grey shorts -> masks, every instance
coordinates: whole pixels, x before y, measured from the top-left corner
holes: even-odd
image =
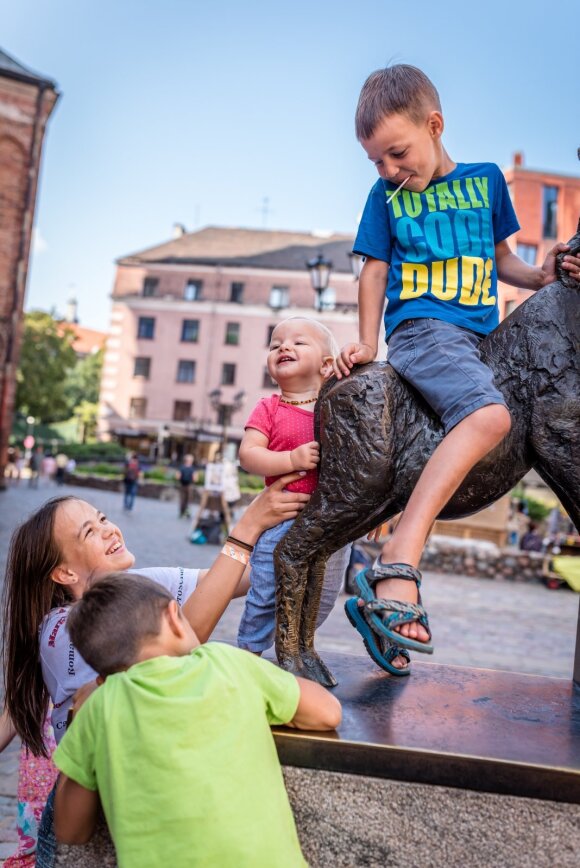
[[[506,405],[505,399],[494,383],[492,370],[480,359],[479,348],[482,336],[444,321],[431,318],[408,319],[395,329],[388,341],[388,360],[395,370],[419,392],[440,418],[446,434],[464,418],[483,406],[494,404]]]

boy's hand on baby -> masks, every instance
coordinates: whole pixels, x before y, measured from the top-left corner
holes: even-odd
[[[562,243],[557,243],[548,253],[544,262],[541,268],[543,275],[543,286],[549,285],[557,279],[556,270],[556,258],[558,254],[570,250],[569,245]],[[569,272],[571,276],[580,282],[580,257],[573,255],[568,255],[563,260],[562,267]]]
[[[320,448],[318,442],[313,441],[295,448],[290,453],[291,466],[295,470],[310,470],[315,468],[319,462],[320,458]]]
[[[356,364],[364,364],[374,361],[376,354],[376,350],[364,343],[349,343],[342,348],[338,357],[333,362],[333,369],[337,378],[341,379],[343,375],[348,376],[352,367]]]

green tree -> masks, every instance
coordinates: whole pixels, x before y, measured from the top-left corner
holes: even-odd
[[[74,336],[70,330],[65,329],[50,314],[40,311],[33,311],[25,315],[20,357],[20,365],[17,374],[16,409],[27,415],[31,415],[43,423],[61,421],[71,417],[72,408],[66,393],[66,384],[69,373],[76,366],[77,360],[75,352],[72,346]]]
[[[94,439],[96,432],[98,417],[98,405],[96,402],[82,401],[75,407],[74,415],[78,422],[79,434],[79,440],[83,444],[90,440]]]
[[[84,358],[78,360],[74,368],[69,371],[65,386],[65,393],[70,406],[74,410],[83,402],[94,404],[98,403],[101,373],[102,369],[104,350],[102,349],[95,353],[88,355]]]

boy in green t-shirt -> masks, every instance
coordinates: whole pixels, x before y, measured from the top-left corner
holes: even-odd
[[[316,683],[297,678],[250,653],[218,642],[202,646],[168,590],[141,576],[115,573],[95,583],[71,610],[68,623],[71,639],[89,665],[99,672],[102,685],[86,700],[53,757],[61,773],[55,799],[55,829],[58,842],[83,844],[93,835],[100,798],[121,867],[158,868],[162,863],[177,868],[199,865],[279,868],[305,866],[270,727],[279,723],[305,729],[330,730],[341,722],[340,702]]]

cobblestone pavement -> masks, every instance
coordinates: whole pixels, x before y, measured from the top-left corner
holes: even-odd
[[[424,601],[429,611],[435,644],[434,662],[514,671],[571,678],[578,607],[577,597],[567,590],[549,591],[544,586],[491,581],[469,577],[427,574],[423,585]],[[137,498],[134,513],[123,513],[121,494],[68,487],[59,490],[45,485],[34,491],[22,483],[0,494],[0,560],[4,565],[12,529],[46,499],[57,494],[76,494],[104,510],[122,529],[129,547],[136,554],[138,566],[180,565],[206,567],[211,565],[219,549],[214,546],[192,546],[187,539],[188,521],[177,519],[177,504]],[[0,757],[0,861],[14,850],[18,745],[14,742]],[[343,596],[317,635],[318,652],[333,651],[366,656],[362,643],[343,615]],[[244,601],[238,599],[231,604],[214,633],[214,638],[234,641]]]

